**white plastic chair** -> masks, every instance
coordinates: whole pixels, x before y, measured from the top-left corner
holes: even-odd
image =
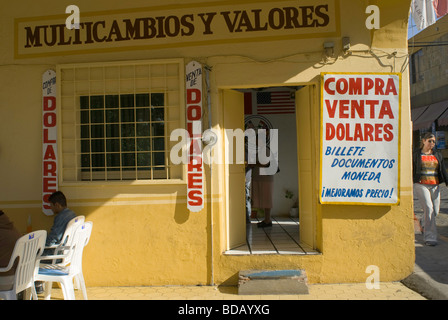
[[[34,276],[37,272],[38,266],[37,262],[44,249],[47,232],[43,230],[32,232],[25,235],[18,239],[16,243],[8,266],[4,268],[0,268],[0,273],[9,271],[13,266],[18,257],[18,262],[14,277],[10,277],[14,280],[11,284],[11,289],[7,291],[0,291],[0,299],[13,300],[17,300],[17,293],[25,290],[31,287],[31,298],[38,299],[34,286]]]
[[[69,221],[66,227],[65,231],[60,243],[50,246],[46,246],[45,249],[53,249],[53,254],[58,255],[63,255],[66,250],[71,247],[73,239],[74,233],[79,226],[83,224],[85,220],[85,216],[78,216]],[[71,256],[69,255],[59,261],[54,260],[50,263],[57,264],[63,266],[69,265]],[[41,260],[51,260],[49,259],[44,259],[43,256]]]
[[[93,222],[86,222],[77,228],[73,236],[73,241],[70,248],[66,249],[66,253],[62,255],[43,256],[39,258],[40,260],[45,259],[66,259],[70,260],[70,264],[66,266],[62,266],[59,264],[41,264],[41,265],[34,279],[36,281],[45,281],[44,292],[44,299],[48,301],[51,297],[52,282],[60,282],[65,300],[75,300],[73,281],[76,280],[80,285],[83,295],[84,300],[87,300],[87,294],[82,269],[82,258],[84,247],[89,241],[93,225]]]

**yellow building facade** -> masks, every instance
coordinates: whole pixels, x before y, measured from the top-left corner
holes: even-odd
[[[371,265],[379,267],[381,281],[400,281],[412,272],[414,263],[413,205],[411,167],[411,136],[408,71],[407,28],[410,0],[376,1],[328,0],[310,1],[165,1],[97,2],[80,0],[75,3],[48,0],[37,3],[9,3],[1,10],[0,123],[0,206],[23,233],[30,221],[34,230],[51,228],[53,216],[44,213],[45,195],[57,188],[65,193],[70,208],[94,223],[92,236],[84,254],[84,275],[88,286],[183,285],[236,284],[239,270],[260,269],[305,269],[309,283],[364,282],[369,275],[365,269]],[[321,177],[322,153],[323,75],[339,73],[374,74],[394,74],[401,80],[397,95],[399,100],[398,151],[397,201],[393,203],[324,203],[320,197],[322,184],[326,177]],[[245,242],[244,199],[244,162],[229,161],[231,133],[244,128],[245,89],[287,88],[293,92],[295,107],[292,136],[282,136],[282,125],[278,126],[280,141],[293,141],[290,151],[279,155],[281,173],[289,176],[281,160],[296,157],[293,178],[296,182],[300,220],[300,242],[311,254],[233,254],[231,249]],[[178,153],[181,136],[171,137],[175,129],[188,129],[189,119],[199,120],[202,131],[213,128],[218,142],[208,150],[203,144],[202,156],[209,152],[219,161],[209,164],[204,161],[198,175],[189,175],[196,166],[172,161],[173,148]],[[197,84],[195,77],[200,75],[201,97],[190,95],[189,86]],[[191,62],[196,63],[200,71],[187,69]],[[189,206],[201,203],[199,210]]]

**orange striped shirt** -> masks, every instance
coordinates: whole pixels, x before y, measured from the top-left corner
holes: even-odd
[[[437,185],[439,184],[438,175],[438,168],[439,164],[437,158],[433,155],[428,155],[422,154],[421,157],[421,164],[422,162],[421,171],[421,176],[420,183],[422,184]]]

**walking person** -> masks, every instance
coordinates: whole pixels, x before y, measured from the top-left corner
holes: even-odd
[[[438,215],[440,207],[440,192],[439,183],[448,183],[448,175],[446,171],[443,156],[435,147],[435,135],[429,132],[423,136],[421,143],[420,148],[413,153],[413,177],[414,187],[420,203],[423,209],[423,219],[422,223],[424,239],[425,244],[431,246],[437,245],[437,239],[436,216]]]

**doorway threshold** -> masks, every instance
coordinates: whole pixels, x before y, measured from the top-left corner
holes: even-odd
[[[319,252],[306,245],[299,242],[299,218],[281,217],[272,217],[272,227],[260,228],[257,227],[258,220],[252,219],[250,224],[246,225],[246,244],[230,249],[223,253],[226,255],[316,255],[320,254]]]

